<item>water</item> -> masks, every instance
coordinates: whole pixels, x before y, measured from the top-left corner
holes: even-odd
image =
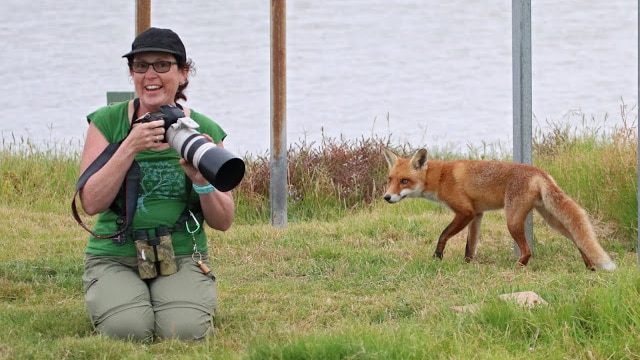
[[[462,1],[382,0],[288,0],[287,11],[287,142],[319,142],[323,137],[357,139],[379,136],[415,146],[451,146],[463,149],[485,143],[501,143],[512,146],[511,0]],[[132,91],[123,55],[130,49],[135,27],[135,0],[89,1],[38,1],[4,0],[0,6],[0,34],[4,47],[0,60],[0,96],[5,99],[0,134],[5,141],[17,138],[43,144],[60,143],[68,147],[81,146],[87,127],[85,115],[106,103],[106,91]],[[626,103],[629,119],[637,119],[637,2],[628,0],[537,0],[532,4],[533,91],[534,127],[545,127],[546,120],[580,123],[582,115],[601,121],[608,116],[607,126],[619,125],[621,104]],[[214,1],[184,0],[180,2],[152,1],[152,26],[173,28],[182,38],[197,69],[187,93],[189,106],[217,120],[230,133],[225,146],[236,153],[267,154],[270,142],[270,2],[254,0]]]

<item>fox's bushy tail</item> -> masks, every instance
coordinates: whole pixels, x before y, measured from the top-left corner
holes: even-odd
[[[615,270],[616,266],[606,251],[602,248],[597,239],[593,227],[585,210],[572,199],[552,180],[549,182],[544,182],[540,189],[542,201],[543,205],[536,208],[549,225],[573,241],[580,251],[588,267],[589,262],[601,269],[610,270]]]

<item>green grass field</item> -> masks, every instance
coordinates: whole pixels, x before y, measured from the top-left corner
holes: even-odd
[[[619,269],[613,272],[587,271],[575,246],[534,216],[534,255],[526,268],[516,266],[513,244],[500,211],[486,214],[476,260],[468,264],[464,262],[465,233],[450,240],[442,261],[432,258],[437,238],[453,216],[446,208],[414,198],[392,205],[382,202],[386,167],[378,149],[388,143],[379,139],[342,143],[329,140],[317,149],[302,144],[291,149],[289,225],[283,230],[269,226],[267,162],[264,158],[249,159],[245,180],[235,192],[239,212],[234,226],[225,233],[208,230],[219,295],[219,308],[214,320],[216,334],[201,342],[165,341],[142,343],[113,340],[94,334],[84,307],[81,277],[87,233],[71,218],[70,205],[78,169],[78,154],[34,150],[27,142],[1,151],[0,260],[0,359],[546,359],[640,359],[640,276],[637,253],[637,139],[631,125],[605,134],[557,126],[549,133],[536,135],[535,164],[550,171],[560,185],[590,212],[602,246],[611,254]],[[528,308],[498,297],[502,294],[532,290],[549,303]],[[458,311],[456,307],[474,305],[475,311]],[[481,153],[470,153],[465,157],[486,157]],[[349,164],[347,173],[335,164]]]

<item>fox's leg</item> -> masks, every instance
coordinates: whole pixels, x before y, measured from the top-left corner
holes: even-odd
[[[467,241],[465,251],[465,261],[470,262],[474,258],[476,251],[477,244],[479,239],[480,231],[483,215],[483,213],[480,213],[475,215],[475,216],[469,225],[467,237]]]
[[[535,208],[539,213],[551,227],[569,239],[575,244],[575,241],[573,237],[566,227],[560,222],[558,218],[553,215],[541,206]],[[578,248],[584,263],[589,270],[595,271],[596,267],[594,263],[590,260],[582,250]]]
[[[530,209],[518,209],[514,207],[505,206],[505,210],[508,230],[515,241],[520,251],[520,256],[518,260],[518,264],[526,266],[531,256],[531,251],[526,238],[525,221]]]
[[[597,267],[595,265],[586,255],[582,250],[578,249],[582,257],[584,263],[589,270],[594,271],[595,271]]]
[[[473,220],[475,216],[473,212],[456,212],[455,216],[451,223],[447,226],[441,234],[438,241],[434,255],[434,256],[442,260],[444,249],[448,240],[453,236],[457,234],[462,230]]]
[[[564,236],[572,240],[573,239],[569,231],[565,227],[559,220],[559,219],[552,214],[548,211],[542,206],[537,206],[536,209],[537,211],[550,226],[554,229],[559,232]]]

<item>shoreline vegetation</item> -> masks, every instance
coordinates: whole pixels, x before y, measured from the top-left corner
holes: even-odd
[[[405,156],[417,149],[393,143],[388,137],[351,140],[325,138],[319,143],[298,142],[288,150],[289,172],[288,226],[284,230],[270,227],[269,162],[268,155],[246,155],[247,173],[234,194],[237,207],[236,221],[230,230],[222,234],[208,229],[220,303],[214,321],[216,333],[203,342],[158,341],[150,343],[122,342],[95,335],[85,311],[81,279],[84,248],[87,236],[71,216],[70,206],[78,173],[80,155],[57,145],[43,151],[20,139],[3,140],[0,149],[1,197],[0,234],[4,247],[0,254],[0,359],[27,358],[102,359],[209,359],[457,359],[640,358],[640,282],[637,259],[637,119],[629,120],[622,105],[622,125],[607,130],[599,123],[585,120],[580,127],[554,122],[533,134],[533,164],[544,169],[589,213],[602,246],[611,254],[619,269],[613,272],[587,272],[574,245],[534,215],[534,254],[527,268],[515,266],[514,248],[501,212],[486,213],[476,261],[464,263],[465,233],[452,238],[442,261],[431,258],[440,231],[453,218],[450,210],[420,199],[391,205],[382,200],[388,169],[380,150],[384,145]],[[448,160],[457,158],[511,160],[511,154],[498,144],[485,144],[462,152],[428,147],[430,158]],[[533,290],[550,305],[527,308],[500,299],[501,294]],[[475,303],[475,311],[461,312],[454,309]],[[81,216],[91,226],[92,217]]]

